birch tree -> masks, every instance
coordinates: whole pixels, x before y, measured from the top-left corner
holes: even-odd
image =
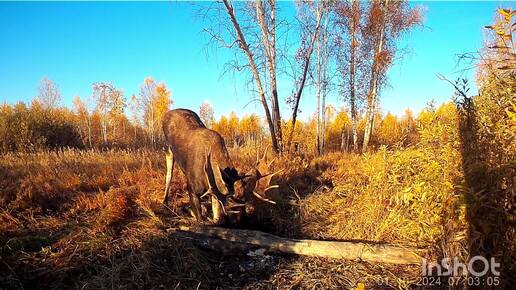
[[[271,138],[272,148],[278,154],[281,150],[281,136],[275,128],[279,127],[281,131],[281,122],[277,97],[277,91],[276,84],[271,83],[271,87],[274,91],[271,95],[272,106],[270,109],[266,94],[266,89],[264,81],[265,76],[260,73],[260,63],[258,62],[257,55],[266,55],[266,62],[273,66],[269,68],[269,74],[274,74],[274,83],[275,81],[275,60],[276,54],[272,54],[276,44],[275,35],[275,12],[270,13],[266,13],[263,3],[256,3],[257,18],[263,15],[268,15],[268,22],[263,22],[260,26],[262,39],[268,41],[268,47],[258,45],[251,47],[244,32],[242,27],[248,30],[248,25],[252,26],[253,20],[246,18],[244,27],[239,21],[235,7],[232,2],[226,0],[221,1],[224,9],[227,14],[229,22],[225,27],[232,27],[224,32],[215,31],[210,28],[203,29],[210,36],[210,40],[217,43],[222,47],[231,49],[236,48],[245,55],[246,63],[244,66],[239,66],[235,61],[232,66],[238,70],[245,68],[250,70],[253,77],[255,87],[264,111]],[[275,11],[275,1],[270,1],[268,7]],[[220,13],[217,13],[217,21],[225,21],[220,18]],[[225,40],[224,36],[228,36],[229,40]],[[246,5],[246,3],[240,3],[240,5]],[[261,30],[262,26],[265,29]]]
[[[38,93],[36,97],[36,101],[40,103],[44,109],[54,109],[58,107],[61,101],[62,96],[57,85],[52,81],[45,76],[41,81],[38,89]]]
[[[139,97],[134,96],[133,99],[140,114],[140,117],[144,125],[152,147],[155,148],[158,141],[162,139],[163,135],[161,127],[162,119],[164,115],[169,109],[170,105],[172,105],[171,94],[170,92],[164,83],[156,83],[151,77],[146,77],[140,89]]]
[[[326,99],[328,87],[328,62],[329,58],[328,43],[328,26],[329,16],[328,5],[325,5],[325,2],[317,2],[316,7],[317,15],[325,15],[320,17],[324,19],[321,31],[317,36],[317,44],[316,48],[317,52],[317,63],[315,72],[317,76],[316,81],[317,111],[317,131],[316,135],[317,153],[321,155],[324,151],[324,146],[326,126]]]
[[[206,101],[201,104],[199,111],[199,114],[202,121],[205,125],[206,127],[211,128],[213,124],[214,120],[214,112],[212,104],[208,101]]]
[[[366,62],[366,56],[361,53],[363,44],[364,15],[365,11],[363,2],[357,1],[344,1],[336,3],[335,10],[335,18],[334,23],[337,28],[338,34],[334,40],[334,44],[337,49],[336,57],[337,57],[338,68],[342,82],[343,97],[349,101],[349,107],[351,118],[351,131],[353,148],[354,152],[358,150],[358,134],[357,129],[359,116],[358,115],[359,104],[363,98],[363,87],[357,85],[357,83],[364,83],[366,78],[364,72],[364,65]],[[345,150],[347,146],[348,133],[342,129],[340,150]]]
[[[84,144],[88,144],[89,148],[92,148],[92,134],[91,115],[86,104],[82,100],[79,96],[75,96],[73,100],[73,106],[75,114],[79,117],[79,122],[85,125],[85,129],[82,125],[80,129]],[[86,139],[86,141],[83,140]]]
[[[386,74],[389,68],[393,63],[396,57],[397,49],[397,42],[401,36],[415,26],[421,24],[422,20],[422,12],[420,8],[411,8],[407,1],[375,0],[369,4],[365,39],[366,43],[365,48],[372,51],[372,61],[370,67],[370,77],[369,90],[367,96],[367,107],[365,119],[366,123],[364,132],[363,151],[367,150],[374,124],[377,107],[379,90],[385,84]]]
[[[319,4],[313,4],[316,5],[315,10],[309,3],[300,3],[300,6],[298,14],[299,24],[301,27],[300,39],[301,37],[301,44],[296,55],[296,58],[300,63],[301,74],[296,81],[297,88],[295,93],[290,101],[293,105],[290,129],[287,144],[287,149],[290,149],[291,144],[294,132],[296,131],[297,117],[300,102],[304,88],[305,88],[308,75],[311,65],[311,61],[315,45],[318,43],[323,18],[328,12],[328,1],[324,1]]]
[[[103,142],[106,145],[108,142],[108,130],[111,126],[114,135],[117,126],[112,126],[118,115],[123,114],[124,109],[126,105],[125,99],[121,90],[115,88],[111,83],[103,82],[93,83],[93,98],[96,102],[96,110],[100,116],[101,133]]]
[[[267,124],[270,134],[272,146],[275,153],[279,153],[284,150],[288,150],[292,132],[286,134],[287,141],[284,145],[277,80],[280,75],[285,74],[287,64],[293,64],[292,57],[289,53],[293,41],[287,37],[291,31],[291,19],[277,19],[277,4],[275,0],[244,2],[235,2],[227,0],[222,0],[223,12],[229,17],[223,18],[219,9],[208,9],[208,13],[204,14],[205,19],[211,14],[211,27],[203,29],[209,37],[211,43],[217,43],[218,47],[232,49],[239,52],[234,59],[225,64],[234,71],[247,70],[251,73],[255,91],[263,107]],[[300,69],[302,73],[294,78],[296,91],[292,98],[293,110],[292,117],[294,125],[297,117],[299,102],[305,85],[310,63],[310,59],[315,41],[314,33],[319,29],[310,28],[306,40],[302,42],[303,48],[301,49],[300,66],[296,66],[296,71]],[[280,46],[280,42],[278,34],[282,38]],[[245,60],[239,59],[242,55]]]
[[[281,120],[281,116],[279,106],[277,86],[277,73],[276,42],[276,0],[269,0],[265,3],[261,0],[255,1],[257,23],[261,31],[264,53],[266,60],[266,64],[269,74],[270,95],[272,110],[272,117],[278,152],[283,150],[283,146]]]

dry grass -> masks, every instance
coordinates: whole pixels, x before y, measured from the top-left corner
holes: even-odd
[[[283,257],[257,258],[238,255],[227,257],[196,247],[189,240],[167,233],[166,228],[192,222],[192,218],[180,207],[165,208],[159,202],[163,187],[164,160],[160,152],[109,151],[105,152],[65,150],[57,152],[3,155],[0,161],[0,288],[75,288],[88,289],[111,288],[267,288],[353,288],[359,283],[365,283],[367,288],[412,288],[421,270],[417,267],[382,265],[301,257]],[[284,236],[342,240],[363,240],[434,248],[437,255],[447,251],[461,252],[465,227],[456,180],[460,180],[458,156],[436,152],[432,155],[416,148],[397,152],[382,151],[370,155],[330,154],[313,160],[289,156],[273,163],[274,169],[286,168],[277,181],[281,186],[274,198],[279,202],[276,208],[263,208],[259,213],[257,221],[249,226]],[[256,151],[247,149],[231,153],[239,168],[248,168],[256,158]],[[180,198],[184,195],[185,177],[175,169],[172,189]],[[439,247],[445,241],[453,240],[455,247]]]
[[[455,214],[453,218],[459,222],[465,218],[465,209],[460,195],[456,193],[457,185],[453,180],[461,180],[459,156],[435,154],[426,150],[409,149],[392,153],[385,150],[363,156],[350,155],[343,158],[341,154],[330,155],[317,159],[313,162],[326,162],[334,164],[335,170],[326,171],[323,176],[334,181],[336,185],[332,190],[324,191],[311,195],[304,200],[305,223],[303,232],[313,237],[325,239],[351,239],[379,241],[403,245],[431,247],[441,238],[446,222],[450,217],[446,215],[451,212]],[[464,232],[457,232],[456,240],[460,240]]]

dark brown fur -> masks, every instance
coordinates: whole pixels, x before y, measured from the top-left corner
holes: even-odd
[[[163,119],[163,129],[166,141],[170,151],[172,152],[174,161],[177,163],[187,178],[190,198],[196,217],[200,219],[200,209],[199,196],[203,194],[210,188],[206,176],[205,170],[206,156],[210,153],[213,172],[220,169],[222,180],[215,178],[218,189],[226,194],[218,198],[225,204],[225,197],[234,193],[234,182],[240,178],[230,158],[226,148],[224,140],[218,132],[206,128],[196,113],[190,110],[184,109],[176,109],[167,112]],[[168,192],[166,191],[164,201],[166,202]]]
[[[206,154],[210,151],[212,163],[223,169],[227,175],[236,179],[238,175],[232,163],[226,148],[224,140],[218,132],[206,128],[196,113],[190,110],[184,109],[176,109],[167,112],[163,119],[163,130],[165,135],[165,139],[174,156],[175,160],[187,177],[189,189],[198,194],[203,193],[209,188],[205,176],[204,169]],[[229,183],[232,180],[224,180]]]
[[[187,178],[188,191],[193,212],[198,221],[201,221],[201,214],[200,195],[210,195],[214,223],[223,223],[225,218],[230,217],[227,221],[231,223],[239,223],[244,217],[246,213],[252,213],[256,202],[274,202],[266,198],[267,191],[278,187],[270,185],[271,178],[280,171],[270,174],[260,174],[267,172],[271,163],[265,162],[266,154],[247,175],[239,175],[230,158],[223,137],[217,132],[206,128],[196,113],[186,109],[176,109],[167,112],[163,119],[163,130],[168,147],[167,158],[167,174],[165,191],[163,202],[167,202],[175,160]]]

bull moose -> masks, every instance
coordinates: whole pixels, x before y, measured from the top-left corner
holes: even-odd
[[[269,190],[279,186],[270,184],[271,178],[280,171],[270,174],[264,174],[269,168],[271,164],[265,163],[265,155],[250,172],[243,174],[239,173],[234,166],[227,151],[224,140],[219,133],[206,127],[195,112],[185,109],[175,109],[167,112],[164,116],[162,125],[167,146],[166,157],[167,170],[166,175],[166,185],[162,203],[167,203],[172,179],[174,164],[177,163],[187,178],[187,189],[193,213],[198,222],[202,222],[202,215],[200,199],[206,196],[211,196],[212,220],[214,224],[223,224],[229,216],[231,222],[239,222],[244,214],[252,212],[257,201],[275,203],[266,197]]]

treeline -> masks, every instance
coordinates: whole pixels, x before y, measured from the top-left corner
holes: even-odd
[[[2,104],[0,110],[0,148],[1,152],[24,151],[34,151],[44,149],[55,149],[64,147],[83,148],[94,148],[111,147],[126,148],[146,146],[150,146],[144,128],[132,123],[123,115],[118,116],[115,123],[110,123],[110,131],[104,134],[108,137],[104,138],[102,117],[98,111],[91,114],[84,115],[63,107],[55,108],[45,108],[38,101],[34,101],[29,105],[22,102],[15,105]]]
[[[30,107],[23,103],[19,103],[13,106],[2,104],[0,111],[0,147],[2,152],[11,151],[28,151],[41,148],[74,147],[83,147],[77,126],[76,117],[70,110],[64,108],[49,110],[44,108],[41,104],[34,102]]]
[[[442,141],[439,136],[444,135],[442,125],[447,128],[446,132],[457,129],[456,107],[452,102],[444,103],[437,108],[431,101],[416,117],[410,109],[406,109],[402,116],[397,116],[390,113],[384,114],[377,112],[376,116],[377,124],[373,129],[372,137],[370,141],[373,148],[384,146],[390,149],[398,149],[416,145],[421,143],[432,144]],[[224,138],[228,147],[263,146],[271,146],[266,126],[255,114],[239,117],[233,112],[227,116],[223,116],[218,120],[210,121],[211,128],[219,132]],[[353,151],[352,124],[349,112],[342,109],[338,111],[329,105],[326,109],[325,144],[325,153],[337,151]],[[317,154],[317,116],[314,115],[306,121],[296,120],[296,126],[292,141],[292,153]],[[366,121],[363,117],[358,123],[357,129],[359,133],[364,133]],[[285,135],[291,129],[291,123],[289,119],[281,124]],[[446,136],[451,140],[454,136]],[[361,137],[357,141],[362,141]]]
[[[34,99],[30,105],[21,102],[14,105],[4,104],[0,106],[0,148],[1,152],[16,151],[33,151],[43,149],[52,149],[64,147],[86,148],[138,148],[161,149],[164,145],[161,121],[163,115],[169,108],[172,101],[150,102],[150,104],[160,104],[151,109],[143,105],[141,119],[128,117],[122,106],[118,109],[114,106],[104,111],[96,108],[90,112],[80,98],[76,97],[74,101],[74,109],[48,106],[38,98]],[[449,102],[436,107],[434,102],[430,102],[417,116],[410,109],[406,109],[402,116],[397,116],[390,113],[382,114],[378,111],[375,115],[376,123],[369,142],[372,148],[383,146],[392,149],[397,149],[425,143],[425,146],[436,147],[451,140],[459,141],[457,107],[455,103]],[[263,147],[270,146],[270,136],[263,119],[255,114],[246,115],[239,117],[234,111],[215,120],[213,107],[207,102],[200,106],[198,113],[206,126],[220,133],[224,138],[227,146],[232,148],[247,147]],[[324,153],[335,151],[353,151],[353,124],[349,112],[342,108],[338,111],[332,106],[326,106]],[[292,153],[318,154],[317,117],[314,113],[308,120],[296,120],[296,125],[292,140]],[[362,137],[366,127],[366,120],[365,116],[357,121],[358,142],[363,142]],[[281,123],[285,135],[291,130],[291,119]],[[135,114],[139,111],[134,106],[131,113]],[[162,91],[164,85],[155,87]],[[490,95],[495,92],[487,91]]]
[[[61,100],[61,94],[56,84],[45,77],[41,83],[36,97],[28,105],[22,102],[12,105],[5,103],[0,106],[0,151],[4,152],[13,151],[31,151],[43,149],[51,149],[63,147],[86,148],[159,148],[163,146],[163,133],[161,127],[161,121],[164,114],[170,107],[172,103],[170,92],[165,84],[156,82],[151,78],[145,78],[138,95],[133,95],[128,99],[121,90],[107,82],[100,82],[92,84],[92,93],[90,97],[84,99],[78,96],[73,99],[73,109],[60,106]]]
[[[139,112],[132,107],[128,112],[124,111],[123,101],[109,101],[102,97],[107,104],[101,106],[96,103],[93,110],[89,111],[86,104],[78,96],[74,100],[74,108],[50,106],[39,98],[35,98],[29,105],[22,102],[12,105],[5,103],[0,107],[0,148],[1,152],[16,151],[30,151],[66,147],[85,148],[148,148],[161,149],[164,144],[161,122],[162,115],[169,109],[170,99],[156,103],[152,111],[148,106],[144,106],[142,118],[129,118],[126,114]],[[223,136],[228,147],[236,147],[252,146],[261,147],[270,145],[270,137],[263,119],[255,114],[246,115],[239,117],[234,111],[227,116],[223,115],[216,121],[213,116],[213,108],[208,104],[202,104],[198,111],[203,121],[208,127],[217,131]],[[417,129],[424,125],[427,112],[436,110],[431,105],[416,117],[408,108],[401,117],[388,113],[384,115],[377,113],[378,125],[374,128],[371,143],[376,147],[383,145],[390,147],[401,147],[413,145],[421,138]],[[342,109],[338,111],[333,106],[326,106],[325,142],[327,151],[343,150],[348,151],[352,150],[352,123],[348,112]],[[316,151],[317,119],[315,115],[305,121],[296,119],[296,127],[292,142],[296,153],[312,153]],[[281,124],[285,133],[291,131],[291,123],[289,119]],[[364,132],[366,120],[360,119],[358,125],[358,132]],[[441,114],[451,104],[446,104],[437,110],[437,114]],[[122,99],[116,92],[114,99]],[[156,87],[158,91],[162,89],[163,85]],[[104,91],[113,91],[104,87]],[[100,84],[93,84],[96,89]]]

